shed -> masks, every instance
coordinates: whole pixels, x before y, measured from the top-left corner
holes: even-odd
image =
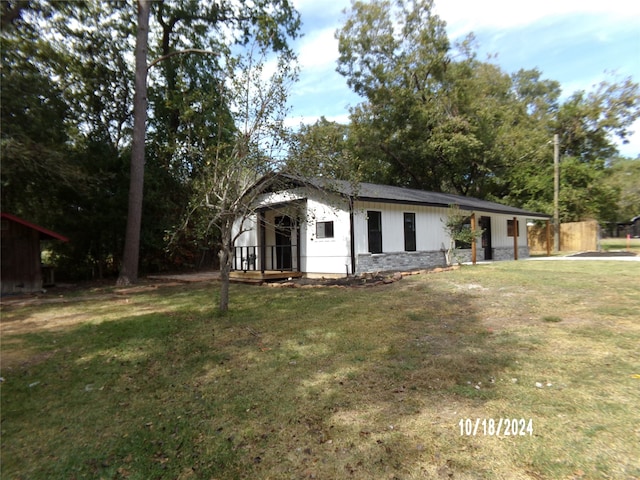
[[[259,196],[254,215],[242,223],[243,233],[239,234],[234,245],[233,270],[262,272],[265,279],[268,272],[290,272],[307,276],[342,275],[369,272],[427,268],[445,265],[445,251],[451,241],[443,224],[454,204],[469,215],[470,228],[481,229],[483,233],[476,243],[461,251],[462,260],[503,260],[529,257],[526,227],[529,220],[550,220],[547,215],[470,197],[367,183],[352,184],[348,182],[321,178],[305,179],[284,176],[290,180]]]
[[[630,232],[631,237],[636,238],[640,238],[640,215],[631,219]]]
[[[41,262],[41,240],[53,240],[67,242],[68,238],[45,228],[8,213],[0,213],[1,233],[0,241],[1,249],[0,267],[1,273],[1,294],[37,292],[43,288],[43,270]]]

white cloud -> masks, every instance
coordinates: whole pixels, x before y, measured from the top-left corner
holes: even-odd
[[[339,19],[343,9],[350,7],[350,0],[331,0],[327,1],[309,0],[294,0],[293,4],[297,11],[301,13],[303,22],[305,22],[305,18],[317,18],[321,17]]]
[[[320,69],[329,67],[334,68],[338,57],[338,42],[334,35],[336,27],[328,27],[311,33],[302,39],[297,52],[301,68],[306,69]]]
[[[322,116],[316,115],[308,115],[306,116],[302,116],[288,117],[284,122],[286,127],[292,128],[296,129],[302,124],[308,125],[316,123]],[[329,121],[338,123],[343,124],[349,124],[349,115],[346,113],[343,114],[335,115],[324,115],[325,119]]]
[[[640,2],[634,2],[626,0],[538,0],[534,2],[522,2],[510,0],[442,0],[436,2],[435,11],[448,25],[448,31],[451,38],[457,38],[473,31],[488,29],[515,29],[541,21],[569,15],[588,14],[596,14],[604,17],[630,21],[634,18],[640,17]]]

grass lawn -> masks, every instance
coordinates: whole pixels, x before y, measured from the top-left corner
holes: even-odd
[[[216,284],[159,286],[119,291],[109,287],[52,303],[2,307],[1,459],[3,479],[344,479],[640,479],[640,262],[532,262],[520,261],[465,267],[456,271],[408,277],[391,285],[366,288],[278,289],[232,285],[231,312],[223,318],[216,315]]]

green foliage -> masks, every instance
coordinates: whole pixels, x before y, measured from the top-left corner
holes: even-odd
[[[109,2],[100,0],[64,2],[37,0],[29,2],[2,2],[2,78],[1,103],[2,205],[4,209],[71,237],[69,244],[51,246],[61,277],[87,278],[113,274],[117,271],[124,239],[132,126],[133,66],[130,61],[135,41],[135,2]],[[254,40],[266,49],[291,53],[286,42],[297,34],[300,18],[289,1],[229,2],[195,2],[188,0],[168,0],[152,3],[149,60],[157,61],[150,69],[149,112],[140,263],[144,271],[200,266],[216,237],[198,228],[209,221],[192,222],[185,234],[173,235],[180,226],[197,180],[215,159],[211,145],[232,142],[238,129],[229,109],[230,97],[224,92],[232,49]]]
[[[615,158],[607,168],[608,175],[604,180],[605,186],[619,191],[620,195],[615,221],[621,222],[628,221],[632,218],[640,214],[640,159]]]
[[[294,136],[287,160],[287,167],[290,171],[303,173],[308,176],[324,176],[330,178],[349,180],[357,173],[349,142],[349,127],[338,123],[329,121],[322,116],[314,125],[302,125],[299,131]]]
[[[473,35],[456,45],[451,45],[444,29],[444,22],[435,15],[432,1],[377,0],[370,2],[354,2],[344,25],[338,32],[340,54],[338,68],[354,91],[363,97],[363,102],[352,109],[349,130],[349,145],[354,167],[363,180],[475,196],[547,213],[553,210],[553,152],[551,143],[554,133],[560,134],[563,182],[561,196],[564,221],[591,218],[607,221],[616,216],[617,190],[606,185],[608,174],[603,165],[617,154],[614,138],[627,139],[631,125],[640,115],[640,87],[629,78],[604,82],[591,92],[576,92],[562,102],[559,82],[542,78],[538,69],[524,70],[508,75],[494,63],[477,61]]]
[[[457,253],[459,249],[467,249],[482,236],[483,231],[480,229],[472,230],[469,215],[461,211],[459,205],[450,205],[447,217],[441,221],[450,240],[449,247],[446,256],[448,266],[453,263],[454,258],[457,258]]]

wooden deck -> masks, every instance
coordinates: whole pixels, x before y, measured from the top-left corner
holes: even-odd
[[[290,278],[302,278],[302,272],[286,271],[267,271],[263,272],[259,271],[232,271],[230,274],[230,280],[234,282],[247,283],[260,283],[268,281],[284,280]]]

